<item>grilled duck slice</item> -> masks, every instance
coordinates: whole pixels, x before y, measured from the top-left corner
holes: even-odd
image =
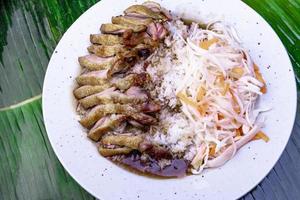
[[[78,58],[78,60],[81,66],[86,68],[92,71],[94,70],[98,70],[107,69],[111,67],[116,62],[116,58],[114,57],[109,57],[105,58],[96,56],[97,55],[91,54],[93,55],[89,55],[83,56]]]
[[[157,40],[161,40],[165,38],[165,37],[168,33],[167,29],[160,23],[156,23],[154,22],[150,24],[149,24],[147,29],[147,33],[151,36],[154,41]]]
[[[78,99],[85,98],[83,97],[89,96],[93,94],[101,92],[107,89],[112,86],[109,84],[104,84],[100,85],[94,85],[96,86],[86,85],[82,86],[74,90],[74,96]]]
[[[112,17],[112,22],[113,24],[117,24],[134,25],[146,25],[146,26],[152,22],[153,22],[152,18],[142,18],[126,16],[115,16],[117,17]]]
[[[113,45],[122,44],[123,39],[121,39],[123,38],[117,35],[105,34],[92,34],[91,33],[90,38],[91,43],[95,44],[108,45]]]
[[[120,111],[116,108],[117,106],[113,104],[108,104],[104,105],[99,105],[90,110],[80,121],[80,122],[84,127],[88,128],[92,126],[93,124],[106,115],[111,114],[117,114],[117,113],[121,114],[122,113],[117,111]]]
[[[137,106],[139,109],[141,111],[145,113],[151,113],[160,111],[161,107],[160,105],[154,102],[146,102],[142,104]]]
[[[140,123],[134,120],[130,119],[131,120],[126,121],[134,127],[139,129],[143,129],[144,127],[145,126]]]
[[[125,147],[111,149],[109,148],[105,148],[101,146],[98,149],[100,154],[105,157],[108,157],[116,155],[122,155],[129,154],[132,150],[131,148]]]
[[[133,113],[130,113],[132,114],[128,117],[130,117],[141,124],[146,125],[151,125],[156,123],[158,121],[155,118],[149,115],[143,113],[137,112]]]
[[[147,91],[141,88],[136,86],[133,86],[131,87],[124,93],[130,96],[136,96],[140,98],[144,98],[147,99],[149,95],[147,94],[149,93],[145,92]]]
[[[148,99],[143,96],[130,96],[117,91],[113,91],[115,92],[112,92],[100,95],[97,96],[98,101],[105,104],[110,102],[124,104],[137,104],[143,102],[144,102]]]
[[[110,57],[115,55],[126,50],[123,45],[118,44],[116,45],[111,46],[101,45],[91,45],[88,49],[89,52],[95,54],[100,57]]]
[[[113,89],[108,89],[102,92],[89,96],[84,98],[79,101],[82,106],[86,109],[96,105],[103,104],[113,103],[128,104],[139,104],[139,103],[147,101],[147,100],[148,99],[143,96],[132,96],[124,94],[118,91],[114,91],[114,87]],[[149,110],[154,108],[156,106],[152,105],[148,105],[148,102],[146,105],[145,103],[144,110],[150,111]]]
[[[86,97],[80,100],[79,101],[82,107],[86,109],[98,104],[102,104],[101,103],[98,99],[98,95],[99,96],[112,93],[116,88],[114,87],[110,87],[112,88],[109,88],[103,91]]]
[[[115,34],[121,34],[125,32],[127,30],[132,30],[134,32],[141,32],[146,30],[146,26],[142,25],[132,25],[126,24],[128,25],[122,24],[102,24],[100,30],[102,33]]]
[[[136,33],[131,32],[129,31],[125,31],[123,35],[123,44],[130,47],[134,47],[138,45],[146,44],[151,46],[152,47],[158,47],[159,44],[158,41],[154,41],[146,32]]]
[[[101,139],[101,144],[106,145],[113,145],[122,146],[137,150],[139,149],[140,145],[144,140],[144,136],[142,135],[137,135],[135,136],[123,134],[121,135],[112,135],[103,137],[102,141]]]
[[[74,94],[77,99],[79,99],[101,92],[111,87],[115,87],[121,90],[126,90],[134,86],[141,86],[148,83],[149,79],[149,75],[144,73],[142,74],[130,74],[123,78],[114,78],[112,79],[112,83],[106,82],[103,79],[104,83],[100,85],[84,85],[74,90]],[[136,92],[139,93],[136,91],[132,91],[132,93]],[[83,83],[82,79],[81,81],[80,79],[81,83]]]
[[[128,46],[133,47],[139,44],[144,42],[144,36],[145,34],[149,35],[148,34],[144,32],[138,33],[134,33],[131,31],[126,31],[125,33],[124,31],[123,37],[123,41],[124,45]]]
[[[147,1],[142,4],[142,5],[147,7],[153,11],[154,12],[160,12],[162,8],[161,8],[160,4],[152,1]]]
[[[142,5],[147,7],[153,11],[154,12],[160,13],[159,12],[166,16],[169,21],[170,19],[171,21],[172,17],[169,11],[162,7],[157,3],[152,1],[147,1],[142,4]]]
[[[133,150],[137,150],[141,152],[145,152],[153,158],[158,159],[158,160],[163,158],[167,159],[171,159],[172,157],[171,153],[166,148],[159,146],[155,145],[146,139],[144,135],[137,135],[135,136],[123,134],[121,135],[111,135],[103,137],[101,141],[101,148],[104,149],[112,149],[127,148]],[[127,154],[127,152],[125,153],[120,152],[117,154]],[[108,147],[112,147],[113,148],[108,148]],[[118,147],[116,148],[113,147]]]
[[[110,77],[114,74],[125,71],[132,67],[134,64],[134,62],[130,63],[129,63],[125,61],[123,60],[125,59],[120,58],[122,59],[118,59],[114,64],[108,71],[108,76]]]
[[[89,132],[87,136],[95,141],[97,141],[108,131],[109,131],[113,130],[121,125],[121,124],[126,118],[126,116],[124,115],[117,115],[113,114],[113,115],[102,117],[94,126]]]
[[[117,60],[111,68],[109,69],[108,74],[110,76],[114,75],[112,74],[123,72],[127,70],[136,64],[137,59],[138,59],[136,54],[135,51],[128,51],[121,53],[116,57],[118,58]]]
[[[130,74],[125,77],[121,79],[119,78],[112,79],[112,81],[115,87],[119,88],[121,90],[126,90],[132,86],[142,86],[148,83],[150,79],[150,76],[146,73],[142,73],[140,74]]]
[[[86,114],[80,121],[80,122],[84,127],[88,128],[92,126],[98,120],[106,115],[111,114],[123,114],[141,123],[141,124],[148,125],[156,123],[156,119],[149,115],[142,113],[136,108],[133,107],[129,105],[113,104],[107,104],[103,105],[99,105],[95,107]]]
[[[160,20],[165,21],[169,19],[163,14],[159,12],[155,12],[149,8],[145,6],[141,5],[133,5],[126,9],[124,12],[127,16],[137,17],[141,17],[141,18],[145,17],[149,17],[156,20]]]
[[[101,85],[106,83],[107,81],[107,74],[108,70],[100,70],[98,71],[94,71],[83,74],[77,77],[76,80],[79,85]]]

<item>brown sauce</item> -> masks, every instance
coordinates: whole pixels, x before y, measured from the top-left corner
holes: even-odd
[[[119,164],[126,169],[133,172],[144,175],[149,176],[153,178],[174,178],[183,177],[187,175],[188,166],[188,162],[182,159],[173,159],[171,160],[171,164],[166,166],[163,168],[160,167],[157,160],[152,158],[151,158],[146,161],[142,161],[141,158],[141,153],[138,151],[132,151],[131,153],[125,156],[115,159],[111,158],[112,161],[117,163]]]

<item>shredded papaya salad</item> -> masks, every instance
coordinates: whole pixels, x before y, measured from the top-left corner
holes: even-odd
[[[198,24],[194,23],[185,31],[173,27],[172,48],[177,57],[177,61],[184,70],[184,77],[176,81],[176,97],[181,103],[180,109],[188,119],[193,126],[194,136],[193,141],[196,147],[196,152],[191,162],[191,173],[198,174],[205,168],[219,167],[231,159],[242,146],[255,139],[262,139],[267,142],[270,138],[261,131],[265,119],[259,117],[260,113],[267,110],[256,107],[257,98],[267,92],[266,84],[259,70],[258,66],[254,63],[249,54],[242,46],[235,30],[222,22],[215,22],[208,25],[206,29],[200,28]]]

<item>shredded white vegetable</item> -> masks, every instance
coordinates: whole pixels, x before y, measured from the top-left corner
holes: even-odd
[[[181,148],[177,148],[176,152],[183,151],[191,161],[191,172],[198,175],[204,168],[211,167],[217,167],[223,164],[232,158],[240,147],[251,140],[260,129],[264,123],[258,120],[259,113],[269,110],[264,108],[255,108],[256,102],[259,96],[263,94],[265,85],[255,70],[254,63],[245,49],[241,46],[241,42],[234,28],[219,21],[209,24],[208,29],[202,29],[194,22],[189,28],[178,19],[168,24],[171,35],[167,38],[166,43],[170,50],[169,56],[161,56],[156,66],[156,70],[160,70],[161,85],[158,89],[160,100],[169,102],[168,107],[175,108],[178,104],[182,115],[174,117],[168,116],[170,127],[168,132],[164,133],[157,131],[155,135],[157,143],[168,145],[172,144],[175,149],[176,142],[181,142]],[[186,132],[179,133],[178,125],[182,121],[186,121],[184,127],[189,126],[189,137],[182,138]],[[167,119],[164,115],[162,120]],[[163,136],[165,141],[160,140]],[[173,136],[177,138],[175,142]]]

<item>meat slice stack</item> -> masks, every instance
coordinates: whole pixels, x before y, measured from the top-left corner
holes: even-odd
[[[155,115],[160,109],[160,105],[151,98],[145,86],[151,82],[149,75],[145,72],[134,73],[130,72],[131,68],[147,59],[155,50],[168,33],[163,24],[170,19],[169,15],[161,8],[159,4],[152,2],[148,2],[141,5],[135,5],[131,6],[124,11],[124,15],[112,17],[111,23],[102,24],[100,29],[101,33],[97,34],[90,34],[90,41],[92,44],[88,48],[89,55],[81,56],[78,60],[83,69],[82,72],[76,79],[78,86],[74,91],[74,96],[78,99],[79,107],[83,109],[84,113],[81,118],[80,122],[84,127],[88,129],[88,137],[97,142],[100,141],[99,152],[104,156],[110,156],[122,154],[127,154],[136,149],[141,152],[146,151],[142,144],[146,142],[145,135],[139,130],[145,130],[148,126],[157,123]]]

